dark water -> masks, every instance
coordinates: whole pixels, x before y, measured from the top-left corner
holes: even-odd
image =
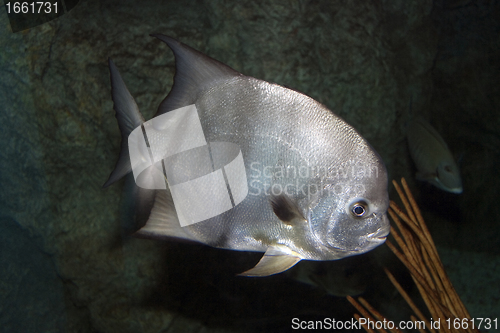
[[[0,169],[0,261],[0,332],[284,332],[293,330],[293,317],[302,320],[352,320],[355,310],[344,297],[328,295],[322,287],[300,283],[286,273],[264,278],[242,278],[235,275],[255,265],[262,254],[219,250],[200,245],[141,239],[130,236],[138,227],[133,217],[133,201],[123,193],[133,182],[122,181],[105,190],[101,188],[115,164],[120,145],[120,136],[112,106],[107,58],[114,59],[141,111],[148,120],[171,88],[175,68],[173,54],[148,34],[161,33],[174,37],[245,74],[301,91],[326,105],[356,128],[382,156],[392,180],[405,176],[420,205],[452,282],[473,317],[500,318],[500,219],[497,211],[500,183],[500,112],[500,4],[496,1],[385,1],[371,2],[341,1],[306,1],[236,2],[219,1],[69,1],[57,3],[63,14],[54,19],[36,14],[19,19],[7,17],[7,6],[0,13]],[[410,311],[384,275],[381,266],[389,266],[413,295],[417,294],[410,278],[384,244],[368,254],[335,262],[318,264],[317,277],[329,272],[342,278],[338,290],[358,290],[387,317],[396,321],[409,318]],[[415,168],[410,158],[405,138],[411,100],[412,112],[423,115],[439,132],[459,161],[465,191],[458,196],[414,180]],[[397,199],[391,186],[390,198]]]

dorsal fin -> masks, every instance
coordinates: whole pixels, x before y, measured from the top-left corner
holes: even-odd
[[[446,143],[442,137],[432,125],[421,116],[419,116],[414,120],[415,124],[419,124],[428,134],[429,135],[434,138],[436,142],[438,142],[441,146],[441,148],[447,151],[449,151],[448,145]]]
[[[228,80],[234,77],[243,75],[228,66],[180,42],[173,38],[159,34],[152,34],[151,36],[155,37],[166,43],[173,52],[175,56],[176,66],[176,72],[174,78],[174,84],[168,96],[163,100],[158,109],[156,116],[163,114],[169,111],[183,107],[195,103],[199,92],[205,89],[216,82],[223,80]]]

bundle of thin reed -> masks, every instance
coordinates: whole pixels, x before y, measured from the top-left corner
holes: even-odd
[[[405,192],[394,180],[393,183],[405,208],[406,214],[394,201],[390,202],[389,214],[399,230],[399,234],[395,228],[391,227],[391,233],[402,251],[398,250],[388,239],[386,243],[391,250],[408,269],[433,319],[432,323],[426,318],[388,270],[384,268],[385,272],[390,280],[412,309],[417,317],[411,315],[411,321],[415,323],[415,328],[422,332],[480,332],[474,327],[474,323],[447,276],[431,236],[413,196],[410,191],[404,178],[400,180]],[[379,314],[362,298],[358,298],[359,303],[351,297],[347,298],[366,319],[382,321],[386,319]],[[364,325],[366,332],[373,332],[375,331]],[[401,332],[396,328],[388,330],[394,332]],[[356,319],[361,322],[359,314],[355,314]],[[370,318],[367,310],[374,316]],[[418,323],[426,323],[419,327]],[[379,332],[386,332],[382,328]]]

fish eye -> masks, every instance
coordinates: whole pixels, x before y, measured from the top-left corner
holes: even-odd
[[[365,215],[367,210],[367,203],[363,201],[359,201],[351,205],[350,211],[353,216],[357,217],[361,217]]]

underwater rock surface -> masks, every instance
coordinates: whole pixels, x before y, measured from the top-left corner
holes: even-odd
[[[325,297],[315,289],[278,276],[262,279],[243,279],[234,275],[258,261],[260,254],[221,251],[200,246],[137,239],[130,236],[137,228],[131,215],[131,199],[121,193],[127,182],[102,190],[102,185],[114,166],[121,139],[112,108],[107,58],[112,57],[145,117],[151,117],[170,89],[175,71],[173,54],[149,33],[168,34],[247,75],[296,89],[325,104],[357,129],[383,157],[391,178],[414,177],[406,145],[405,130],[410,99],[413,111],[429,115],[455,152],[466,151],[463,164],[464,194],[460,198],[437,195],[444,206],[425,215],[438,244],[453,247],[465,245],[469,251],[476,249],[500,254],[498,214],[491,213],[492,202],[496,204],[498,144],[498,87],[489,87],[494,78],[485,73],[499,66],[498,24],[484,29],[497,31],[496,38],[486,34],[489,64],[477,69],[481,56],[445,53],[454,46],[444,46],[442,39],[458,33],[437,24],[431,1],[275,1],[271,2],[195,1],[180,5],[178,1],[81,1],[73,10],[54,21],[12,35],[5,12],[0,11],[1,127],[0,228],[7,240],[1,244],[11,255],[1,258],[10,269],[1,275],[2,290],[23,290],[18,302],[0,299],[12,307],[0,312],[0,324],[9,323],[7,332],[35,331],[32,326],[44,322],[46,332],[206,332],[275,330],[288,331],[292,316],[351,318],[353,310],[345,299]],[[481,267],[460,267],[459,255],[448,256],[450,270],[480,274]],[[32,303],[33,322],[20,322],[16,304]],[[382,305],[386,300],[380,284],[371,280],[369,287]],[[424,201],[428,189],[415,181],[410,182]],[[443,6],[436,9],[456,16],[456,7]],[[464,83],[469,75],[482,84]],[[476,153],[466,141],[474,138]],[[473,120],[473,130],[463,128]],[[475,164],[476,155],[481,157],[481,164]],[[462,59],[459,71],[454,64]],[[41,277],[34,283],[31,274]],[[492,18],[499,11],[489,10]],[[489,138],[477,135],[483,131]],[[486,291],[482,297],[493,297]]]
[[[51,332],[64,331],[65,325],[65,309],[63,287],[50,256],[39,248],[36,240],[30,237],[27,230],[23,230],[17,222],[8,218],[0,218],[1,231],[0,236],[0,264],[2,268],[0,272],[1,289],[0,298],[0,324],[3,332]],[[27,318],[44,318],[44,321],[30,320]]]

